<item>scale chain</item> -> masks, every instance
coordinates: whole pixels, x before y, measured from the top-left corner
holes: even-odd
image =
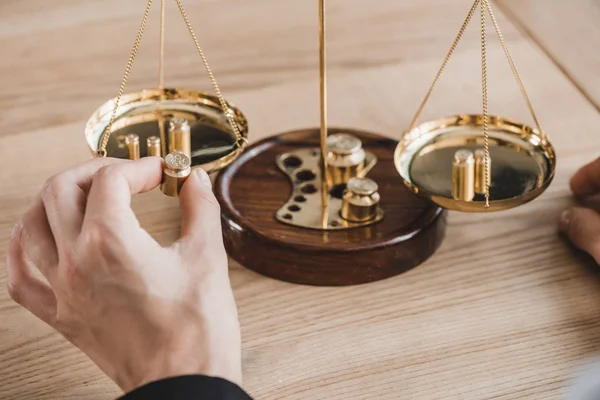
[[[148,16],[153,2],[153,0],[148,0],[147,6],[143,15],[142,21],[138,30],[132,51],[131,51],[117,97],[116,97],[110,121],[104,133],[103,133],[100,145],[96,155],[100,157],[106,157],[107,154],[106,149],[109,139],[112,133],[112,131],[120,101],[126,87],[141,41],[146,25]]]
[[[480,0],[475,0],[466,18],[461,27],[457,36],[452,44],[450,49],[445,58],[427,93],[423,99],[409,127],[408,131],[412,131],[416,125],[419,118],[422,112],[441,76],[449,62],[463,36],[465,31],[471,20],[479,4]]]
[[[500,29],[494,14],[489,0],[481,0],[485,6],[489,15],[509,64],[515,78],[529,109],[530,112],[543,141],[547,141],[547,135],[543,129],[542,129],[529,96],[521,79],[520,75],[509,50],[503,35]]]
[[[485,156],[484,164],[485,184],[485,207],[490,208],[490,191],[491,175],[490,164],[489,131],[488,93],[487,70],[487,42],[486,11],[490,18],[500,41],[505,55],[522,94],[526,102],[543,142],[547,142],[547,135],[542,129],[530,99],[525,88],[494,14],[489,0],[475,0],[456,37],[450,48],[428,91],[420,104],[418,109],[413,118],[407,132],[412,131],[416,126],[419,118],[441,76],[448,64],[464,34],[464,33],[478,7],[480,11],[481,23],[481,56],[482,78],[482,97],[483,119],[484,152]]]
[[[488,125],[489,116],[488,113],[488,96],[487,73],[487,63],[486,14],[486,10],[483,2],[487,0],[481,0],[479,3],[481,23],[481,53],[482,75],[482,100],[484,143],[484,163],[485,185],[485,207],[489,208],[489,204],[490,196],[489,192],[491,179],[490,172],[489,132]]]
[[[134,42],[134,44],[128,60],[118,94],[115,100],[109,123],[101,138],[99,147],[96,153],[97,157],[106,157],[107,153],[106,148],[112,132],[120,102],[125,90],[147,23],[148,16],[154,0],[148,0],[144,14]],[[206,70],[223,112],[229,123],[235,135],[236,141],[236,146],[242,147],[248,139],[242,137],[233,112],[229,107],[223,96],[212,71],[200,46],[183,5],[180,0],[176,0],[178,7]],[[164,59],[164,0],[161,0],[160,35],[159,87],[159,89],[163,89]]]
[[[164,87],[164,58],[165,28],[165,0],[160,0],[160,34],[159,57],[159,83],[158,88],[162,91]]]
[[[452,45],[444,60],[427,93],[423,99],[409,127],[408,132],[414,129],[423,110],[440,78],[456,49],[463,36],[466,29],[472,18],[477,7],[483,4],[487,10],[511,69],[524,98],[538,130],[543,140],[547,140],[547,134],[542,129],[530,99],[525,88],[507,45],[494,14],[489,0],[475,0]]]
[[[223,96],[212,71],[200,46],[198,40],[190,22],[181,0],[176,0],[178,7],[196,47],[197,51],[201,58],[215,92],[217,96],[222,109],[235,135],[238,147],[242,145],[246,140],[242,136],[240,132],[232,110],[229,107]]]

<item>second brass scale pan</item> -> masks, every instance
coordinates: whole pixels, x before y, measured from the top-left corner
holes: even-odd
[[[547,134],[543,131],[495,17],[489,0],[475,0],[460,30],[412,121],[411,125],[398,144],[394,157],[395,165],[406,186],[414,193],[427,198],[442,207],[452,210],[471,212],[499,211],[519,206],[532,200],[544,192],[553,179],[556,166],[556,154]],[[417,125],[417,121],[434,88],[453,54],[474,14],[479,9],[481,28],[482,115],[458,115],[439,119]],[[486,33],[486,23],[488,19],[492,22],[510,67],[535,123],[535,128],[528,125],[488,113],[487,44]]]
[[[458,115],[424,123],[416,127],[402,138],[396,150],[394,159],[397,170],[410,190],[417,194],[428,198],[446,209],[469,212],[497,211],[512,208],[530,201],[540,195],[550,184],[554,175],[556,160],[554,150],[550,143],[542,137],[539,131],[527,125],[511,120],[495,116],[489,116],[489,149],[491,161],[489,195],[489,204],[486,208],[484,188],[472,191],[473,197],[467,200],[456,197],[453,192],[453,160],[457,152],[466,150],[475,154],[484,147],[484,138],[481,134],[484,115]],[[473,174],[476,168],[474,164]]]

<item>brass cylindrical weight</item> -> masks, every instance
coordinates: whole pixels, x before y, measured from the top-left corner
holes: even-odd
[[[159,137],[157,136],[152,136],[147,138],[147,155],[150,156],[161,156],[161,141]]]
[[[340,213],[341,217],[346,220],[356,222],[362,222],[371,220],[377,216],[378,206],[380,200],[380,196],[378,192],[378,186],[376,182],[368,178],[355,178],[348,179],[347,188],[342,199],[342,207]]]
[[[129,159],[134,160],[138,160],[140,157],[139,140],[139,136],[135,134],[128,134],[125,138],[125,143],[128,149],[129,155]]]
[[[474,159],[473,154],[470,150],[461,149],[456,152],[454,158],[452,168],[453,197],[458,200],[469,201],[473,200],[475,192],[475,184]]]
[[[176,151],[170,153],[165,157],[163,165],[163,175],[160,187],[161,191],[165,194],[172,197],[178,197],[183,184],[191,172],[191,161],[186,155],[181,152]]]
[[[179,151],[186,155],[191,160],[191,129],[187,120],[183,118],[174,118],[170,120],[169,131],[169,152]]]
[[[488,186],[491,181],[491,157],[489,163],[489,168],[486,181],[485,156],[485,151],[482,149],[478,149],[474,152],[475,172],[474,171],[475,179],[475,192],[479,194],[485,194],[486,190],[486,182]]]
[[[328,161],[328,172],[329,184],[333,186],[336,185],[346,183],[352,178],[357,176],[359,171],[364,165],[366,154],[362,146],[362,141],[353,135],[342,133],[330,135],[327,139]]]

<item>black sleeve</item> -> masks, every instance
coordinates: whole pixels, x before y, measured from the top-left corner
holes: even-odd
[[[121,397],[120,400],[251,400],[253,399],[237,385],[222,378],[211,377],[200,375],[191,375],[185,376],[175,377],[149,383],[130,392]]]

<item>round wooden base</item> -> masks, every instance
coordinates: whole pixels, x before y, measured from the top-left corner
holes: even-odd
[[[446,212],[429,201],[412,194],[403,183],[395,169],[393,157],[397,142],[381,136],[356,130],[329,129],[329,134],[344,132],[354,135],[362,140],[364,148],[378,156],[378,162],[367,175],[378,183],[381,200],[380,204],[385,214],[383,220],[373,225],[338,231],[324,231],[295,227],[278,222],[274,215],[289,198],[291,191],[290,181],[275,164],[276,155],[296,149],[319,146],[319,129],[307,129],[270,137],[252,145],[235,161],[217,176],[215,190],[222,208],[223,235],[228,254],[242,265],[266,276],[285,281],[302,284],[329,286],[355,285],[379,280],[400,274],[422,263],[436,251],[444,236],[446,224]]]

